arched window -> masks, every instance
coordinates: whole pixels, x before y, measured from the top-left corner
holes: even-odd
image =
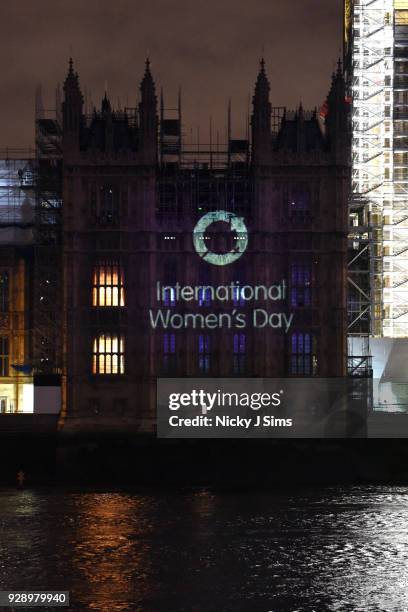
[[[296,332],[291,334],[290,359],[290,374],[298,376],[312,376],[316,374],[317,370],[317,345],[315,336],[308,332]]]
[[[291,306],[295,308],[302,307],[310,307],[312,302],[312,267],[310,263],[306,261],[298,261],[291,264],[290,269],[290,298]]]
[[[123,334],[111,333],[101,333],[93,339],[93,363],[92,370],[93,374],[106,375],[116,375],[125,373],[125,356],[124,345],[125,343]]]
[[[210,371],[211,344],[211,340],[209,335],[199,335],[198,340],[198,357],[199,355],[198,364],[200,373],[204,374],[208,374]]]
[[[93,282],[92,305],[98,307],[125,307],[124,269],[118,260],[113,260],[109,261],[102,261],[95,264],[93,271]]]

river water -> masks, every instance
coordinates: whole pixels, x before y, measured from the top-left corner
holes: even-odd
[[[408,488],[376,486],[302,489],[288,492],[245,493],[204,490],[124,490],[111,492],[49,489],[0,490],[0,590],[70,590],[71,610],[154,612],[243,612],[408,611]]]

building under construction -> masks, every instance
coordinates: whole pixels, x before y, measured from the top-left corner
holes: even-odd
[[[369,353],[373,359],[374,375],[387,390],[385,396],[378,388],[375,402],[379,408],[398,411],[407,409],[406,391],[408,380],[401,363],[405,363],[408,353],[405,340],[408,336],[408,79],[408,0],[345,0],[345,61],[348,91],[351,108],[352,155],[352,194],[350,208],[349,304],[349,327],[352,350],[359,352],[361,347],[370,343]]]
[[[36,141],[34,150],[5,149],[0,152],[0,244],[1,261],[0,282],[0,351],[0,413],[27,412],[54,412],[60,409],[61,349],[61,302],[62,294],[61,271],[61,241],[62,169],[61,126],[55,111],[46,113],[38,103],[36,109]]]

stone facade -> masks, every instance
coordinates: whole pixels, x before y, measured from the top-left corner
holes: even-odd
[[[270,87],[262,60],[253,97],[251,157],[249,163],[231,160],[221,168],[199,162],[192,164],[164,163],[159,154],[159,124],[155,86],[148,61],[140,89],[140,104],[135,113],[114,111],[106,95],[99,111],[86,118],[78,76],[71,63],[64,87],[63,120],[63,217],[64,353],[62,427],[67,428],[131,428],[141,432],[154,430],[157,376],[237,376],[260,377],[295,376],[346,377],[347,340],[346,321],[346,290],[349,164],[345,87],[340,67],[333,77],[324,125],[317,112],[285,111],[274,134],[271,127]],[[193,228],[204,214],[221,209],[244,219],[250,239],[244,255],[231,265],[213,266],[197,255],[192,242]],[[205,328],[153,329],[149,311],[156,314],[158,307],[172,313],[229,314],[234,322],[238,312],[252,320],[254,308],[293,316],[290,328],[215,326],[213,317]],[[164,286],[245,286],[285,286],[284,299],[276,304],[246,301],[238,291],[230,302],[211,301],[204,291],[197,301],[176,302],[170,289],[160,304],[157,299],[157,282]],[[207,237],[213,251],[227,252],[235,242],[223,223],[217,223],[216,232]]]

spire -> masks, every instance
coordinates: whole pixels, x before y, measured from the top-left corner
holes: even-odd
[[[269,98],[270,87],[265,68],[265,61],[263,56],[260,61],[260,66],[255,86],[255,90],[253,98],[252,129],[253,159],[255,163],[259,163],[267,161],[271,152],[271,106]]]
[[[111,112],[111,104],[107,96],[106,90],[105,93],[103,100],[102,98],[101,108],[102,114],[107,114]]]
[[[150,68],[150,61],[147,56],[145,64],[145,70],[143,78],[141,82],[140,88],[141,92],[141,105],[156,105],[157,101],[155,91],[155,85]]]
[[[157,101],[155,89],[155,85],[150,68],[150,61],[147,56],[145,64],[145,70],[143,78],[141,82],[140,88],[141,94],[141,100],[140,107],[141,119],[143,120],[142,115],[146,116],[150,108],[152,112],[156,113],[157,108]]]
[[[101,104],[101,113],[105,120],[104,122],[105,138],[105,150],[107,151],[113,149],[113,137],[112,114],[112,109],[111,104],[106,91],[105,92],[104,97]]]
[[[63,86],[65,97],[65,102],[74,102],[81,106],[82,110],[83,97],[80,89],[78,73],[74,71],[73,66],[73,61],[70,57],[68,72]]]
[[[141,96],[139,107],[140,143],[143,156],[147,163],[156,163],[157,159],[157,138],[158,128],[157,101],[154,80],[150,68],[150,61],[148,56],[145,63],[145,72],[140,86]]]
[[[78,73],[74,71],[73,64],[73,60],[71,56],[69,59],[69,63],[67,76],[64,83],[64,91],[66,91],[71,88],[72,89],[78,89],[79,91],[79,80]]]
[[[260,61],[260,67],[255,87],[255,93],[253,101],[254,103],[259,102],[269,102],[269,97],[270,87],[268,79],[266,74],[265,67],[265,61],[263,56]]]
[[[79,130],[82,113],[83,103],[83,98],[79,83],[78,73],[74,69],[72,57],[70,57],[69,62],[68,71],[63,88],[64,92],[63,115],[63,126],[64,132],[74,132]]]
[[[144,94],[155,93],[155,86],[154,82],[150,68],[150,60],[147,56],[145,63],[145,70],[143,78],[141,84],[141,88],[142,96]]]
[[[330,91],[327,98],[326,132],[328,144],[330,148],[336,151],[347,152],[348,142],[348,134],[349,128],[347,119],[349,110],[346,98],[346,87],[341,60],[339,59],[337,63],[337,70],[333,73]]]
[[[339,57],[337,64],[337,69],[335,73],[334,71],[332,75],[332,79],[331,88],[329,94],[329,98],[334,97],[338,99],[343,99],[345,95],[345,84],[342,63]]]

